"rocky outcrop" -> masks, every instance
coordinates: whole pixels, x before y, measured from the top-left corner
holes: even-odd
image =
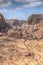
[[[0,14],[0,31],[1,33],[4,29],[5,25],[5,20],[2,14]]]
[[[31,14],[33,15],[29,16],[28,21],[29,24],[36,24],[40,22],[42,19],[43,21],[43,14]]]
[[[2,33],[7,31],[11,26],[7,23],[6,23],[3,15],[1,13],[0,15],[0,32],[2,32]]]
[[[24,21],[22,20],[21,21],[16,19],[14,20],[14,19],[11,19],[11,20],[5,20],[2,14],[0,14],[0,33],[2,35],[1,33],[4,32],[5,33],[5,36],[8,36],[8,37],[14,37],[14,38],[39,39],[43,38],[43,15],[41,15],[39,14],[39,15],[37,15],[35,14],[35,15],[30,16],[28,20]],[[6,33],[5,33],[6,32]]]
[[[34,25],[34,28],[33,25],[26,25],[26,27],[24,26],[23,28],[23,26],[19,28],[14,28],[13,30],[13,28],[9,30],[8,31],[6,35],[9,37],[20,38],[33,39],[39,39],[43,38],[43,29],[41,29],[41,25],[39,29],[39,26],[37,29],[37,25]]]

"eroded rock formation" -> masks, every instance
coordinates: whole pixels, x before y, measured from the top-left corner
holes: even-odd
[[[3,16],[4,15],[0,14],[0,32],[6,32],[6,34],[5,35],[9,37],[20,38],[33,39],[39,39],[43,38],[43,15],[38,14],[40,15],[36,14],[38,15],[34,15],[30,16],[28,20],[24,21],[20,21],[16,19],[14,20],[6,20],[8,21],[7,23]],[[29,23],[30,21],[30,25]],[[11,21],[11,22],[10,23],[10,21]]]
[[[9,24],[5,22],[4,16],[1,14],[0,15],[0,32],[2,32],[2,33],[7,31],[10,27],[10,25]]]

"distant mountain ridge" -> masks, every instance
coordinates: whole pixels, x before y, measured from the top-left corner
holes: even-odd
[[[30,15],[26,21],[24,20],[12,19],[7,19],[4,21],[9,23],[9,24],[13,23],[12,24],[16,26],[16,25],[20,25],[20,24],[28,22],[26,23],[31,24],[36,24],[40,22],[42,19],[43,21],[43,14],[32,14],[31,17]]]
[[[4,18],[4,16],[2,14],[0,14],[0,32],[4,34],[5,33],[5,36],[8,36],[8,37],[14,37],[14,38],[26,38],[26,39],[42,39],[43,38],[43,14],[33,14],[31,16],[29,16],[29,18],[26,20],[11,19],[9,20]],[[35,24],[33,25],[33,24]],[[3,32],[5,32],[3,33]]]

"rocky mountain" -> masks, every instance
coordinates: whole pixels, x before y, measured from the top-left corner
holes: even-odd
[[[8,31],[6,30],[10,29],[11,26],[7,23],[6,23],[3,15],[1,13],[0,15],[0,32],[3,32],[1,33]]]
[[[34,24],[39,23],[42,19],[43,21],[43,14],[31,14],[33,15],[29,16],[28,21],[29,24]]]
[[[12,26],[10,27],[16,27],[20,26],[24,23],[26,22],[24,20],[12,19],[7,19],[4,21]]]
[[[5,20],[4,16],[2,14],[0,14],[0,32],[4,32],[5,33],[5,36],[8,36],[8,37],[14,37],[14,38],[39,39],[43,38],[43,14],[33,14],[28,18],[29,19],[24,21],[25,20],[11,19],[11,20],[7,20],[7,19]],[[34,25],[33,24],[34,24]],[[6,33],[5,32],[6,32]]]
[[[12,29],[8,30],[7,34],[9,38],[10,37],[20,38],[33,39],[39,39],[43,38],[43,15],[37,14],[38,15],[35,14],[33,15],[31,15],[28,20],[27,20],[23,22],[22,21],[22,25],[17,27],[15,27]],[[17,21],[14,21],[13,25],[16,26],[18,24],[19,25],[17,22]],[[34,22],[34,26],[33,24]],[[10,31],[10,35],[9,33]],[[18,21],[18,22],[19,22],[20,21]],[[29,22],[30,22],[30,23],[29,24]],[[15,25],[15,23],[16,23],[16,24]]]

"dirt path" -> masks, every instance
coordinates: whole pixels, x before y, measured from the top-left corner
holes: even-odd
[[[13,39],[9,38],[0,38],[0,65],[43,65],[43,39],[39,40],[27,40],[21,39],[17,39],[11,38]]]

